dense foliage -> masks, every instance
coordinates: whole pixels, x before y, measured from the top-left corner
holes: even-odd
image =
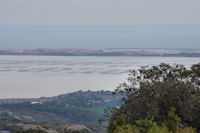
[[[195,64],[189,69],[188,69],[182,65],[170,65],[162,63],[161,65],[151,67],[145,66],[137,70],[132,70],[129,75],[128,82],[122,84],[116,89],[115,94],[121,93],[124,97],[123,102],[125,103],[118,108],[113,108],[110,112],[110,120],[109,118],[110,125],[118,122],[118,116],[123,116],[126,124],[134,125],[137,124],[137,120],[141,120],[148,119],[154,117],[154,121],[160,126],[164,123],[169,123],[175,119],[177,120],[174,126],[171,122],[171,127],[173,130],[177,123],[179,127],[193,127],[200,131],[200,69],[200,64]],[[168,116],[168,112],[171,107],[175,107],[177,115],[181,118],[181,122],[176,118]]]
[[[182,128],[179,127],[179,122],[180,124],[181,120],[175,113],[175,108],[172,107],[168,113],[168,120],[167,122],[162,124],[163,125],[158,125],[154,120],[154,119],[153,115],[150,119],[136,120],[134,125],[128,124],[127,124],[124,116],[117,116],[117,117],[116,121],[113,121],[109,123],[108,129],[108,133],[196,133],[196,129],[188,127]]]

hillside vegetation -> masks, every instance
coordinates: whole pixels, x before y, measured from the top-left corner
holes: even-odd
[[[95,91],[97,92],[89,91],[77,91],[79,92],[70,93],[49,98],[43,99],[44,102],[35,103],[31,102],[17,103],[16,104],[17,100],[13,101],[16,103],[2,104],[0,104],[0,119],[5,121],[6,120],[17,123],[21,122],[26,123],[32,123],[39,124],[44,123],[57,124],[55,123],[64,124],[82,124],[87,125],[93,127],[98,126],[98,119],[102,118],[104,114],[104,109],[108,107],[110,107],[119,106],[121,101],[121,96],[112,96],[111,92],[109,91]],[[22,101],[20,98],[20,102]]]

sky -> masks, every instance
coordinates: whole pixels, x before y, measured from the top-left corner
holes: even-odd
[[[200,49],[200,0],[0,0],[0,49],[5,48],[36,48],[40,47],[59,48],[116,48],[156,48],[179,49]]]
[[[144,26],[0,26],[0,48],[9,48],[13,49],[20,48],[54,48],[90,48],[95,49],[118,48],[137,48],[170,49],[200,49],[200,25],[157,25],[151,26],[148,25]]]
[[[0,25],[66,25],[129,25],[137,25],[172,24],[200,24],[200,7],[199,9],[200,1],[198,0],[0,0]]]

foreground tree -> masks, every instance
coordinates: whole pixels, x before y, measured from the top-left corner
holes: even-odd
[[[179,128],[178,125],[180,123],[181,119],[175,113],[175,108],[173,107],[172,106],[170,110],[168,113],[168,122],[164,124],[161,125],[163,126],[156,125],[158,124],[154,121],[154,117],[153,117],[150,119],[139,120],[135,121],[135,125],[132,125],[124,123],[124,119],[123,117],[119,117],[118,122],[114,123],[112,123],[112,128],[110,128],[111,124],[108,127],[108,132],[113,133],[196,133],[196,129],[188,127],[184,128]],[[120,121],[122,122],[119,122]]]
[[[118,108],[114,108],[110,111],[112,112],[109,120],[111,124],[116,121],[118,116],[124,116],[127,124],[135,124],[135,121],[147,118],[150,119],[153,115],[155,121],[160,125],[167,123],[168,119],[168,112],[171,107],[175,107],[176,113],[182,120],[179,126],[186,127],[188,126],[193,127],[200,131],[200,69],[200,64],[195,64],[189,69],[188,69],[182,65],[176,65],[172,66],[163,63],[157,66],[147,67],[141,67],[141,69],[135,70],[130,71],[128,81],[128,83],[123,83],[116,89],[115,93],[119,93],[125,96],[123,100],[124,104]]]

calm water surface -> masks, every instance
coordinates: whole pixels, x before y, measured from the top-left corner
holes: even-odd
[[[172,64],[183,64],[189,67],[193,64],[200,62],[200,58],[171,57],[104,57],[72,56],[0,56],[0,98],[11,98],[34,97],[49,96],[53,96],[61,94],[81,90],[113,90],[121,83],[126,81],[128,70],[136,69],[143,65],[157,65],[162,62]]]

